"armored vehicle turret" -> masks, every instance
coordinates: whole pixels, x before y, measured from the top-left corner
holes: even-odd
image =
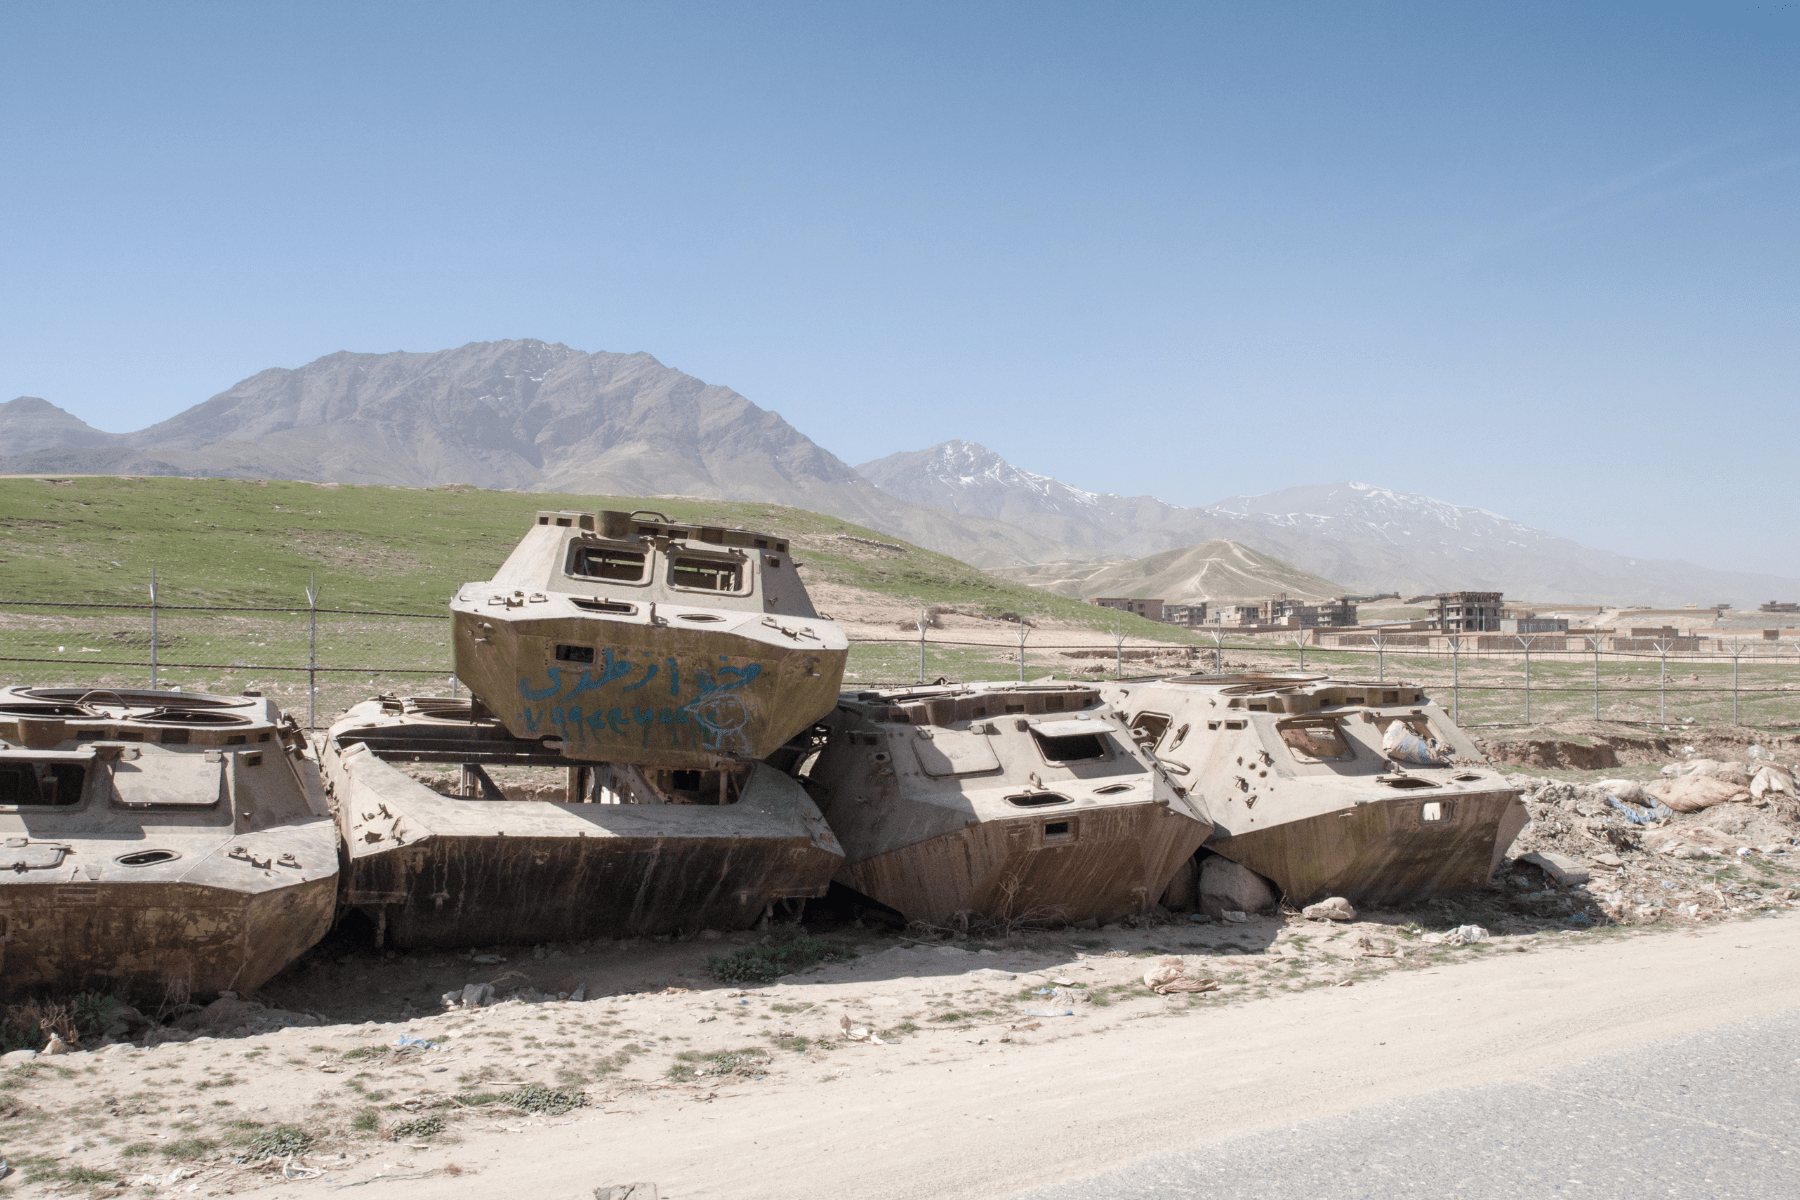
[[[826,721],[824,745],[797,768],[845,848],[840,883],[912,919],[940,925],[966,915],[1032,922],[1107,920],[1144,911],[1157,902],[1174,874],[1211,831],[1202,812],[1185,798],[1173,779],[1135,746],[1131,734],[1092,686],[1060,684],[976,684],[846,693]]]
[[[711,769],[763,759],[832,709],[849,648],[840,627],[813,610],[785,538],[737,529],[675,522],[657,512],[544,512],[490,581],[465,584],[452,603],[456,674],[515,737],[533,740],[569,759],[684,769]]]
[[[1142,742],[1203,807],[1215,830],[1206,847],[1273,881],[1293,906],[1340,895],[1359,905],[1407,902],[1487,882],[1528,818],[1518,793],[1417,684],[1348,682],[1323,676],[1244,674],[1105,684],[1101,692],[1125,717]]]
[[[189,693],[11,687],[0,690],[0,995],[97,989],[150,1002],[210,996],[227,989],[248,995],[322,937],[334,917],[338,870],[337,842],[316,763],[300,731],[267,698]]]

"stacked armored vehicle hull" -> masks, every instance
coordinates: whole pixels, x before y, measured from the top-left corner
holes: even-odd
[[[1178,793],[1165,772],[1136,748],[1129,732],[1092,687],[1076,684],[1018,685],[987,684],[847,693],[827,720],[824,745],[802,773],[846,851],[838,881],[911,919],[939,925],[970,916],[1038,922],[1104,920],[1145,911],[1160,898],[1171,877],[1211,831],[1203,814]]]
[[[467,702],[416,700],[364,701],[331,727],[323,757],[346,849],[344,903],[369,915],[379,943],[401,947],[508,944],[745,928],[761,919],[774,901],[823,896],[843,855],[816,806],[790,777],[758,761],[710,770],[644,768],[631,764],[574,765],[538,741],[515,738],[497,719],[473,714]],[[564,767],[563,800],[508,800],[489,769],[507,766]],[[442,794],[400,769],[404,763],[452,763],[462,767],[455,794]]]
[[[335,914],[338,867],[337,842],[316,763],[300,732],[265,698],[148,691],[107,692],[16,687],[0,689],[0,988],[6,994],[93,989],[157,999],[252,991],[324,936]]]
[[[515,737],[543,742],[568,759],[700,770],[764,759],[834,706],[849,647],[838,624],[817,616],[784,539],[742,530],[672,522],[658,513],[544,513],[490,582],[465,584],[452,603],[456,674]]]
[[[367,702],[354,708],[327,734],[324,761],[347,851],[346,905],[368,913],[383,944],[448,946],[749,927],[768,914],[774,901],[823,896],[843,856],[829,827],[797,782],[761,761],[825,715],[835,702],[849,648],[840,628],[814,611],[785,539],[744,530],[675,522],[658,513],[543,512],[491,580],[463,586],[452,603],[455,668],[474,698],[462,704],[426,698]],[[567,772],[561,800],[505,800],[488,767],[561,765]],[[457,795],[441,794],[396,767],[404,762],[451,763],[463,768]]]
[[[1362,905],[1407,902],[1486,883],[1528,818],[1518,791],[1487,763],[1465,733],[1415,684],[1350,682],[1319,676],[1201,676],[1105,685],[1103,692],[1145,744],[1204,809],[1215,830],[1205,846],[1274,882],[1288,902],[1299,906],[1337,895]]]

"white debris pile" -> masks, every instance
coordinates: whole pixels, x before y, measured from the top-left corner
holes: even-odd
[[[1587,783],[1516,775],[1509,780],[1521,789],[1531,820],[1511,849],[1516,859],[1498,880],[1521,896],[1521,909],[1552,916],[1558,908],[1574,912],[1582,899],[1591,898],[1610,918],[1634,924],[1677,916],[1694,920],[1797,904],[1800,863],[1800,805],[1795,802],[1793,771],[1759,754],[1751,763],[1693,759],[1671,764],[1657,781],[1602,779]]]

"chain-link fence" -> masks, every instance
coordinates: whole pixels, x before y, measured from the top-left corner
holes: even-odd
[[[349,705],[382,692],[447,693],[453,689],[449,612],[396,612],[302,606],[287,608],[130,604],[67,604],[0,600],[0,677],[13,684],[110,688],[153,686],[230,694],[252,689],[275,698],[285,711],[312,727],[323,725]]]
[[[1629,652],[1606,649],[1547,654],[1373,646],[1322,648],[1293,639],[1218,636],[1200,645],[1151,644],[1097,632],[1024,628],[976,641],[939,629],[915,637],[853,639],[846,686],[894,686],[939,679],[1131,678],[1178,671],[1309,670],[1372,683],[1404,680],[1424,686],[1463,725],[1492,727],[1553,724],[1583,718],[1649,725],[1727,724],[1776,729],[1800,724],[1800,656],[1794,645],[1746,643],[1701,651]],[[0,599],[0,680],[12,684],[111,688],[151,686],[227,693],[260,690],[311,728],[322,727],[351,704],[377,694],[455,694],[448,611],[381,611],[349,604],[327,608],[306,602],[283,608],[162,603],[75,603]]]
[[[927,636],[862,642],[854,646],[847,683],[867,685],[935,679],[1130,678],[1180,671],[1309,671],[1372,684],[1402,680],[1421,685],[1464,726],[1511,727],[1556,724],[1585,718],[1640,725],[1735,724],[1772,730],[1800,726],[1800,645],[1747,639],[1696,649],[1615,650],[1591,643],[1580,651],[1533,653],[1528,645],[1511,651],[1490,647],[1391,648],[1379,642],[1366,646],[1318,647],[1305,637],[1209,635],[1203,644],[1151,646],[1098,634],[1099,641],[1069,642],[1069,631],[1030,631],[1022,644]]]

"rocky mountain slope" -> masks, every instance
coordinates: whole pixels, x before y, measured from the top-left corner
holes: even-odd
[[[1063,596],[1082,598],[1101,596],[1154,597],[1177,603],[1262,599],[1281,591],[1300,599],[1317,600],[1345,594],[1349,589],[1236,542],[1220,539],[1135,560],[1071,561],[989,569],[1000,577],[1045,588]]]
[[[333,354],[296,369],[269,369],[166,421],[127,435],[100,434],[51,404],[13,401],[0,428],[0,471],[251,477],[426,486],[457,482],[498,489],[770,501],[837,515],[984,566],[1026,562],[1067,552],[1016,528],[920,508],[881,491],[781,418],[726,387],[706,384],[645,354],[585,353],[560,344],[518,340],[470,345],[436,353]],[[24,432],[18,441],[7,435],[15,424]]]
[[[23,396],[0,405],[0,455],[17,456],[56,447],[89,448],[113,445],[121,440],[121,436],[98,430],[59,407],[41,398]]]

